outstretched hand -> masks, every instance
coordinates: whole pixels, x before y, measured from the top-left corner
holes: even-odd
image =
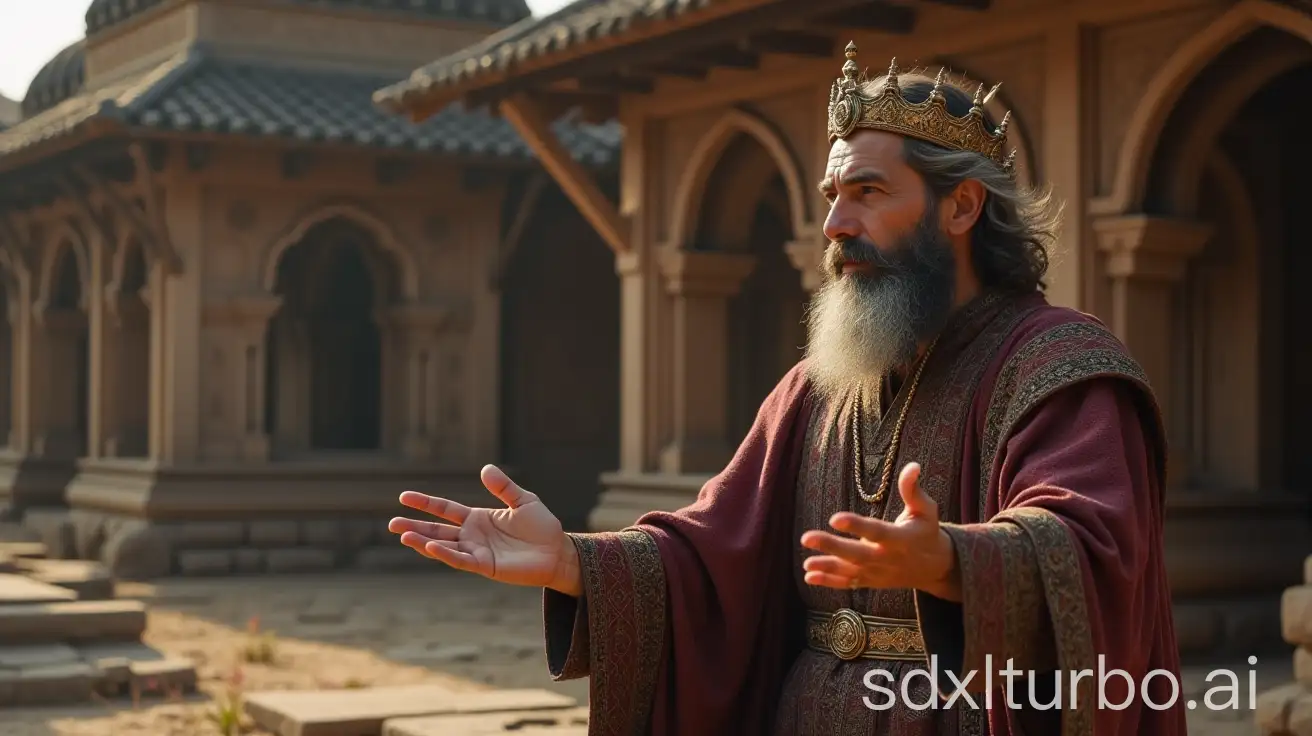
[[[847,537],[824,531],[808,531],[800,538],[803,546],[821,553],[804,560],[805,580],[808,584],[837,588],[917,589],[948,600],[960,601],[959,580],[951,538],[940,527],[937,504],[920,488],[920,465],[911,463],[904,467],[898,478],[898,488],[905,508],[894,523],[849,512],[841,512],[831,516],[830,525],[837,531],[852,535]]]
[[[572,542],[564,533],[559,521],[534,494],[520,487],[496,466],[483,467],[480,477],[486,489],[506,505],[504,509],[473,508],[445,499],[410,491],[400,494],[401,504],[452,523],[431,522],[398,517],[389,521],[388,530],[400,535],[400,542],[420,553],[459,570],[475,573],[496,581],[518,585],[553,588],[569,595],[580,595],[577,554]]]

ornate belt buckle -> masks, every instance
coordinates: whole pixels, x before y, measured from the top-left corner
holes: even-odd
[[[859,658],[866,652],[868,640],[868,632],[865,620],[859,613],[851,609],[843,608],[832,613],[828,626],[828,639],[829,647],[835,656],[842,660],[849,661]]]

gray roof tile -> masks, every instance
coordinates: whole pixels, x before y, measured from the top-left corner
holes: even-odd
[[[26,120],[0,134],[0,157],[72,131],[93,119],[109,119],[131,129],[277,137],[309,143],[342,143],[370,147],[452,154],[532,159],[532,152],[506,120],[452,106],[418,125],[382,111],[372,103],[372,93],[393,79],[366,74],[272,66],[256,62],[226,60],[191,51],[140,76],[106,88],[82,93]],[[578,161],[589,166],[606,166],[615,160],[621,136],[617,124],[587,125],[561,120],[554,124],[556,134]]]
[[[510,72],[516,64],[562,51],[584,43],[610,37],[644,23],[672,18],[713,5],[717,0],[577,0],[553,13],[542,17],[523,20],[465,49],[417,69],[410,78],[379,91],[375,98],[379,103],[394,108],[402,108],[408,99],[441,87],[464,83],[492,72]]]

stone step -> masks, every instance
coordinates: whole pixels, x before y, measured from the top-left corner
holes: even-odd
[[[14,522],[0,522],[0,544],[6,543],[23,542],[40,542],[40,536],[38,532],[20,523]]]
[[[31,579],[70,590],[76,593],[78,600],[107,600],[114,597],[114,581],[107,568],[97,562],[81,560],[20,559],[18,564]]]
[[[77,594],[71,590],[36,580],[22,574],[5,573],[0,575],[0,607],[13,605],[49,603],[73,601],[77,600]]]
[[[521,733],[531,736],[588,736],[588,709],[584,707],[527,711],[504,713],[447,715],[389,719],[384,724],[381,736],[488,736],[501,735],[508,732]]]
[[[6,554],[14,558],[43,558],[47,557],[47,549],[44,543],[32,541],[17,541],[13,542],[0,542],[0,554]]]
[[[439,685],[409,686],[317,691],[274,691],[249,694],[245,700],[245,712],[259,726],[279,736],[380,736],[384,722],[391,718],[575,708],[576,700],[545,690],[499,690],[458,692]]]
[[[140,601],[110,600],[0,605],[0,642],[23,642],[28,644],[97,642],[102,641],[139,641],[146,627],[146,608]]]
[[[90,701],[97,673],[94,667],[82,661],[74,661],[61,664],[35,665],[13,669],[0,669],[0,707],[66,704]]]
[[[65,644],[48,644],[0,646],[0,705],[40,705],[86,703],[94,694],[108,698],[131,695],[138,697],[185,695],[196,690],[196,673],[191,661],[167,657],[149,647],[139,643],[89,645],[75,648]]]

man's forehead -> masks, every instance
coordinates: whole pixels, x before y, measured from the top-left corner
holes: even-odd
[[[835,140],[830,149],[826,170],[826,177],[841,177],[859,169],[875,167],[885,171],[900,159],[902,137],[875,131],[859,131],[849,138]]]

